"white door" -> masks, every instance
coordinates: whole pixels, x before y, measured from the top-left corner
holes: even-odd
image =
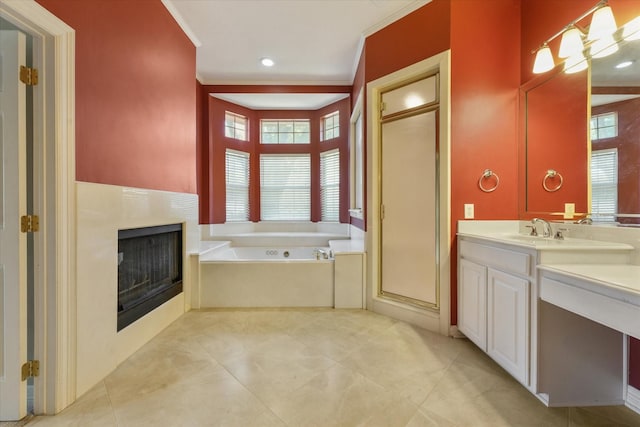
[[[381,194],[383,210],[381,225],[382,278],[381,294],[391,297],[395,297],[433,306],[437,305],[438,270],[437,251],[437,212],[438,208],[437,187],[437,111],[431,111],[387,122],[382,124],[382,175]]]
[[[26,416],[27,394],[27,382],[21,380],[21,367],[27,358],[26,244],[26,235],[20,231],[20,217],[26,213],[26,86],[19,81],[19,66],[25,64],[26,54],[26,36],[18,31],[0,31],[0,62],[2,67],[0,77],[0,200],[2,204],[0,208],[0,314],[0,420],[17,420]]]

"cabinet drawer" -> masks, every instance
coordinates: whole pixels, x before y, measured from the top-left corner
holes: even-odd
[[[514,273],[525,276],[530,276],[530,255],[528,254],[484,245],[464,240],[460,240],[459,245],[460,256],[466,258],[474,260],[485,265],[498,268],[501,270]]]

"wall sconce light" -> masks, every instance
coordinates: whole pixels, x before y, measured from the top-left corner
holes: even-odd
[[[562,36],[558,54],[559,58],[565,58],[572,57],[576,55],[581,54],[584,49],[584,45],[582,40],[583,34],[578,28],[572,25],[572,26],[562,33]]]
[[[534,64],[533,72],[537,74],[542,73],[549,71],[555,67],[554,59],[549,46],[545,43],[542,47],[537,50],[535,59]]]
[[[564,73],[571,74],[576,73],[584,70],[589,67],[586,58],[581,51],[577,54],[567,58],[564,64]]]
[[[587,39],[591,41],[599,40],[606,36],[611,36],[617,29],[616,21],[610,6],[606,5],[600,7],[594,12],[588,34]]]
[[[555,67],[553,56],[548,44],[557,37],[562,36],[557,57],[564,60],[564,72],[569,73],[575,73],[588,68],[586,55],[591,58],[601,58],[616,52],[618,48],[614,34],[618,30],[614,16],[607,0],[600,0],[596,5],[566,26],[562,30],[543,42],[541,46],[533,51],[536,55],[533,70],[536,75],[549,71]],[[640,16],[624,26],[622,37],[626,40],[633,40],[640,39]],[[588,28],[588,33],[580,27],[579,22],[592,15],[591,22]],[[585,46],[589,49],[585,52]]]
[[[639,16],[624,25],[623,32],[622,36],[624,40],[629,41],[636,40],[640,40],[640,16]]]

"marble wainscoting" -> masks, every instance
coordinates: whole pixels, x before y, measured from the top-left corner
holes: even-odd
[[[76,395],[81,396],[115,369],[121,363],[184,313],[190,309],[191,275],[186,255],[198,250],[200,231],[198,227],[198,198],[196,194],[178,193],[78,182],[76,186],[77,196],[77,258]],[[167,224],[183,223],[183,292],[117,333],[117,258],[118,230]]]

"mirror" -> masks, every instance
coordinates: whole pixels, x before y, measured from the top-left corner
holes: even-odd
[[[560,66],[550,73],[537,77],[521,88],[521,145],[523,154],[521,162],[521,186],[523,193],[521,200],[521,215],[545,214],[559,216],[573,208],[577,214],[592,213],[594,220],[629,223],[638,221],[634,216],[640,217],[640,41],[620,42],[618,52],[607,57],[593,60],[587,72],[565,74]],[[614,66],[624,61],[632,61],[628,67],[620,69]]]
[[[591,173],[592,211],[595,219],[625,223],[638,223],[638,218],[619,216],[640,213],[640,41],[632,41],[620,45],[619,52],[592,62],[591,93]],[[621,68],[615,68],[629,62],[628,66]]]

